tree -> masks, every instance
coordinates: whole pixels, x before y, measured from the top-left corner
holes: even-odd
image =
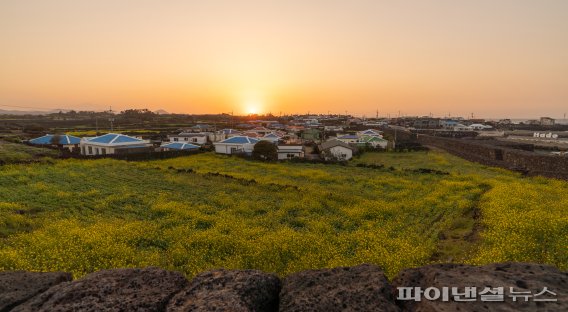
[[[278,156],[277,149],[276,145],[268,141],[261,141],[257,143],[256,143],[253,150],[252,154],[254,158],[258,159],[271,161],[276,160],[277,160]]]
[[[50,140],[50,144],[58,146],[60,145],[61,137],[62,136],[58,134],[54,134],[51,138]]]

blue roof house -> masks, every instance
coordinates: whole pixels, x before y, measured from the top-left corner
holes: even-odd
[[[255,138],[244,136],[235,136],[230,138],[229,138],[219,142],[214,143],[216,153],[225,154],[238,154],[236,153],[252,154],[253,149],[255,144],[260,140]]]
[[[180,142],[174,142],[172,143],[168,143],[161,146],[162,150],[167,151],[184,151],[195,150],[199,150],[200,146],[188,143]]]
[[[117,154],[136,153],[149,151],[153,151],[153,146],[149,141],[121,134],[110,133],[101,136],[89,138],[83,138],[80,143],[81,153],[83,155],[98,155]]]
[[[78,137],[73,136],[69,135],[58,135],[46,134],[44,136],[29,140],[30,145],[31,144],[38,145],[62,145],[64,146],[75,145],[79,144],[81,139]],[[58,141],[57,143],[53,143],[54,137],[58,137]]]

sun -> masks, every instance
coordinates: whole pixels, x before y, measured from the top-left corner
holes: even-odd
[[[245,111],[245,112],[250,115],[259,114],[262,104],[260,101],[254,100],[249,100],[244,103]]]

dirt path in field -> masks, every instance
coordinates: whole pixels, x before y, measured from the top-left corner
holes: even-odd
[[[488,185],[482,185],[483,191],[475,198],[474,203],[469,209],[465,210],[461,218],[455,220],[450,228],[440,233],[437,249],[430,259],[431,262],[460,262],[469,258],[474,254],[480,240],[480,234],[483,229],[481,222],[482,213],[479,206],[484,194],[492,188]]]

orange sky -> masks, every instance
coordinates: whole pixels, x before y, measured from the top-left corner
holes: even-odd
[[[0,109],[16,109],[7,105],[43,108],[105,109],[146,108],[185,113],[259,112],[286,113],[329,112],[374,116],[377,109],[381,115],[401,113],[405,115],[474,115],[481,117],[527,117],[550,116],[560,118],[568,109],[568,0],[479,0],[473,1],[437,0],[395,1],[361,0],[344,1],[336,0],[243,0],[171,1],[127,0],[2,0],[0,6]]]

